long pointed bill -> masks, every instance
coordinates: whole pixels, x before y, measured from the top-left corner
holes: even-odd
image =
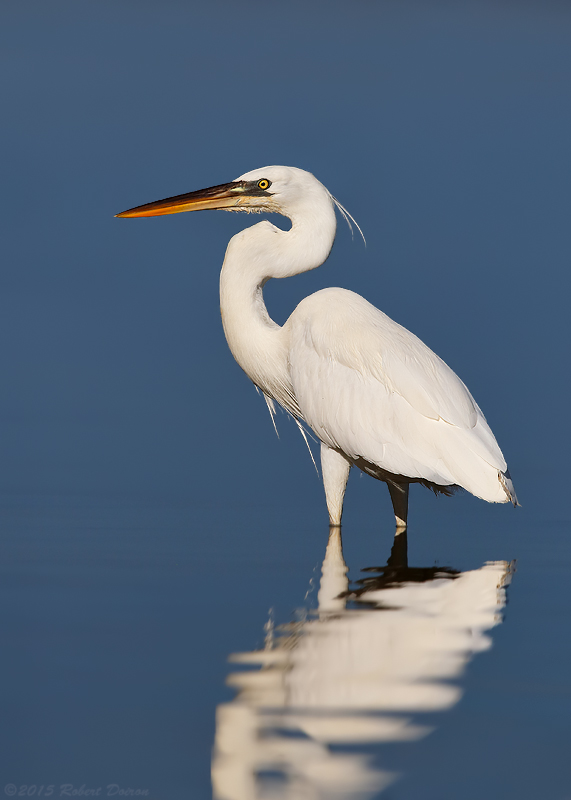
[[[238,181],[212,187],[197,191],[168,198],[136,207],[115,215],[120,218],[147,217],[207,209],[226,209],[245,205],[253,193],[246,191],[251,187],[244,181]]]

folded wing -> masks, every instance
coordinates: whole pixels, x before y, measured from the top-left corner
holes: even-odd
[[[296,397],[305,420],[325,444],[338,449],[354,460],[362,458],[394,474],[431,481],[443,485],[458,484],[480,498],[493,502],[505,502],[509,499],[502,473],[506,472],[506,462],[482,413],[464,384],[446,364],[415,336],[356,294],[342,289],[333,288],[321,291],[303,300],[288,320],[290,339],[290,374]]]

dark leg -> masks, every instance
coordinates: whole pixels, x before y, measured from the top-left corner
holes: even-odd
[[[387,483],[393,506],[396,522],[396,533],[398,534],[407,528],[408,505],[409,483],[401,484]]]

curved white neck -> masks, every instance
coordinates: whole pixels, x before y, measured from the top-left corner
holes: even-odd
[[[299,412],[290,383],[287,360],[288,343],[286,331],[271,320],[263,299],[262,288],[268,279],[288,277],[311,270],[321,265],[329,254],[335,237],[336,221],[332,203],[328,198],[322,203],[307,203],[305,208],[299,207],[291,214],[292,228],[285,232],[265,220],[239,233],[230,240],[220,276],[220,297],[222,321],[228,344],[237,362],[255,384],[267,395],[298,416]]]

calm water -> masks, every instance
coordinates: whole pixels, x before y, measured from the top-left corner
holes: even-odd
[[[567,2],[422,2],[234,2],[22,0],[0,6],[0,82],[2,158],[0,304],[0,659],[1,691],[0,796],[145,796],[160,800],[211,798],[213,773],[217,800],[383,798],[390,800],[570,800],[571,516],[568,505],[570,278],[571,8]],[[130,206],[231,180],[250,169],[277,162],[311,170],[354,215],[367,236],[367,248],[342,227],[324,269],[266,286],[268,310],[281,323],[303,296],[329,285],[356,290],[427,342],[469,385],[505,452],[522,508],[492,507],[464,494],[445,500],[413,486],[407,551],[393,548],[392,510],[385,487],[355,473],[349,483],[341,544],[329,537],[321,484],[294,424],[278,416],[278,441],[264,405],[233,361],[221,331],[216,283],[227,240],[252,220],[228,214],[184,214],[150,220],[116,220],[112,215]]]
[[[571,700],[569,603],[565,591],[571,564],[568,523],[531,524],[527,512],[477,506],[458,498],[445,504],[425,494],[435,508],[409,530],[408,569],[403,551],[391,553],[390,512],[386,507],[385,524],[359,518],[359,509],[349,500],[343,552],[313,509],[195,509],[142,498],[128,503],[82,497],[2,498],[2,629],[4,686],[2,760],[2,785],[54,786],[55,797],[72,787],[115,792],[109,785],[148,791],[148,797],[210,797],[210,758],[218,797],[429,798],[569,798],[568,731]]]

